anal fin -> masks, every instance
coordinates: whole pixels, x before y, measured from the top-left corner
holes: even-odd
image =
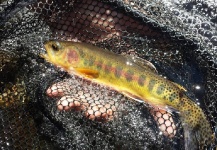
[[[122,94],[129,98],[130,98],[141,103],[144,103],[144,100],[137,96],[130,93],[126,91],[122,91]]]

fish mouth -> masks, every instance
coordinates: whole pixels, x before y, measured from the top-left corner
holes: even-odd
[[[45,41],[44,43],[44,47],[46,52],[45,53],[41,53],[40,56],[41,57],[48,61],[49,61],[51,56],[52,56],[49,51],[50,51],[49,48],[49,41]]]
[[[53,64],[57,65],[59,62],[57,58],[55,57],[57,56],[55,50],[54,52],[51,46],[52,45],[52,41],[45,41],[44,43],[44,47],[46,52],[41,54],[40,53],[40,57],[44,58],[45,60]]]
[[[42,53],[39,55],[42,59],[43,58],[47,60],[48,59],[48,55],[46,53]]]
[[[44,43],[44,47],[47,52],[48,52],[50,45],[49,43],[51,42],[47,41],[45,42]]]

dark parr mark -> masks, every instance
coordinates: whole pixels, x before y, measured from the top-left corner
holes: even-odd
[[[105,65],[105,73],[109,73],[111,70],[112,65],[113,64],[109,63]]]
[[[93,66],[95,61],[95,57],[90,57],[89,62],[89,66]]]
[[[126,80],[129,82],[133,80],[133,78],[134,72],[132,70],[128,70],[125,74]]]
[[[97,64],[97,66],[96,64],[97,69],[102,69],[103,63],[101,59]]]
[[[82,59],[83,58],[86,56],[84,52],[81,50],[79,50],[79,53]]]
[[[89,62],[85,57],[84,62],[84,64],[85,66],[89,64]]]
[[[156,82],[154,79],[151,79],[149,82],[148,87],[149,91],[153,91],[152,90]]]
[[[169,96],[169,101],[171,102],[178,98],[178,94],[176,93],[171,93]]]
[[[165,86],[162,84],[160,84],[157,89],[156,93],[159,95],[163,93],[165,90]]]
[[[138,84],[141,86],[144,86],[144,83],[146,79],[146,76],[144,75],[140,75],[138,80]]]
[[[122,73],[123,68],[121,66],[117,66],[115,69],[115,76],[118,78],[120,78]]]

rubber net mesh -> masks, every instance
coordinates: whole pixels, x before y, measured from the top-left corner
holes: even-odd
[[[175,82],[180,84],[188,90],[188,95],[198,103],[205,113],[214,131],[216,130],[217,116],[216,112],[217,86],[217,15],[217,7],[215,1],[208,0],[200,1],[170,0],[108,0],[101,1],[91,0],[0,0],[0,149],[104,149],[139,149],[184,149],[183,127],[178,115],[175,111],[171,115],[166,112],[161,112],[144,104],[134,101],[111,89],[84,80],[78,77],[69,75],[65,72],[44,61],[38,54],[45,52],[43,43],[48,40],[53,39],[74,41],[90,43],[99,47],[108,49],[118,54],[127,54],[140,57],[153,63],[160,74]],[[159,128],[166,128],[165,133]],[[215,149],[215,144],[209,147]]]

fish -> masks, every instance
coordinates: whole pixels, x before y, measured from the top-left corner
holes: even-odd
[[[52,40],[44,43],[46,53],[41,55],[45,60],[61,68],[69,73],[106,86],[110,87],[119,92],[132,99],[143,103],[147,103],[153,106],[170,112],[175,111],[180,115],[181,120],[184,130],[185,150],[202,149],[207,145],[214,143],[214,134],[211,126],[206,116],[203,111],[187,94],[187,90],[182,86],[163,77],[158,74],[153,64],[147,61],[143,61],[139,58],[124,55],[116,54],[106,49],[103,49],[93,45],[86,43],[67,41]]]

